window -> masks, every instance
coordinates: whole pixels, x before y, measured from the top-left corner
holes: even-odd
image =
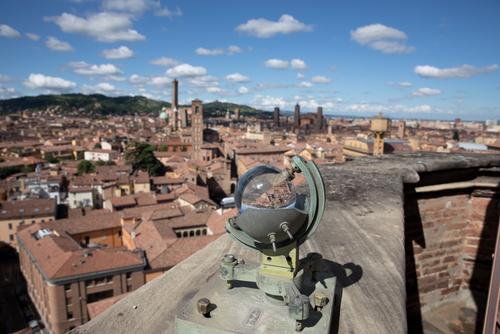
[[[14,237],[11,233],[9,236],[9,240],[12,241],[14,240]]]
[[[87,280],[86,279],[85,284],[86,287],[91,286],[94,284],[93,280]]]
[[[96,278],[95,280],[95,284],[97,285],[106,283],[106,278],[104,277],[100,277],[102,278]]]
[[[107,290],[105,291],[98,292],[96,293],[88,294],[87,297],[87,303],[91,303],[104,299],[109,298],[113,296],[113,290]]]
[[[9,230],[12,230],[12,223],[9,223],[8,226]]]
[[[106,278],[106,282],[108,282],[109,283],[113,281],[113,276],[107,276]]]
[[[67,309],[66,314],[68,321],[69,319],[73,319],[73,312],[69,310],[68,311]]]
[[[177,238],[181,238],[182,237],[182,233],[180,232],[176,232],[176,234]]]
[[[72,305],[72,298],[70,297],[66,297],[65,300],[66,306],[68,306]]]
[[[126,274],[126,278],[127,280],[131,279],[132,275],[132,273],[131,272],[127,272]]]
[[[71,284],[65,284],[64,286],[64,290],[67,291],[71,291]]]

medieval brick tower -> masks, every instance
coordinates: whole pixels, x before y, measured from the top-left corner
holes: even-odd
[[[298,103],[295,105],[294,114],[294,128],[298,129],[299,127],[300,129],[300,105]]]
[[[201,147],[203,144],[203,105],[201,100],[196,99],[192,101],[191,116],[192,137],[192,141],[193,151],[192,156],[193,160],[198,160],[198,161],[202,160],[202,156]]]

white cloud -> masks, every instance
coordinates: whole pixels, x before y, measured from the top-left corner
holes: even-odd
[[[249,77],[243,75],[239,73],[233,73],[226,76],[226,80],[233,82],[246,82],[250,81]]]
[[[304,24],[296,19],[290,15],[285,14],[280,17],[278,21],[272,21],[262,18],[256,19],[252,19],[244,23],[237,26],[236,31],[244,32],[250,35],[261,38],[268,38],[274,36],[278,34],[288,34],[298,32],[303,32],[312,31],[312,26]]]
[[[144,12],[150,8],[150,0],[104,0],[102,5],[104,9],[118,11],[123,11],[140,14]]]
[[[368,46],[384,53],[408,53],[412,52],[416,49],[411,46],[407,46],[405,43],[407,39],[407,35],[402,31],[395,28],[389,27],[382,24],[372,24],[367,26],[359,27],[351,32],[351,38],[360,44]]]
[[[441,90],[437,89],[424,87],[425,88],[420,88],[413,92],[412,95],[413,96],[415,97],[432,96],[441,94]]]
[[[270,109],[276,107],[284,108],[288,105],[289,105],[286,100],[282,97],[277,97],[261,95],[256,95],[253,99],[251,103],[252,106],[256,108],[263,109]]]
[[[154,76],[156,77],[152,77],[149,82],[150,83],[153,85],[159,86],[163,86],[169,84],[171,80],[169,77],[165,76]]]
[[[207,75],[203,76],[195,77],[189,80],[189,82],[193,85],[197,87],[204,87],[215,86],[219,85],[218,80],[216,77],[210,75]]]
[[[33,74],[33,73],[29,75],[28,79],[24,81],[24,85],[30,88],[35,89],[43,89],[51,91],[67,91],[77,86],[75,83],[64,79],[59,77],[48,76],[41,74]]]
[[[155,65],[164,66],[174,66],[179,64],[179,61],[176,60],[172,58],[165,57],[161,57],[151,61],[151,64]]]
[[[292,69],[299,70],[305,70],[307,69],[307,65],[306,64],[303,60],[299,59],[292,59],[290,63]]]
[[[240,47],[235,45],[232,45],[227,48],[227,51],[229,55],[230,55],[243,52],[243,51]]]
[[[101,82],[103,83],[99,83],[96,85],[83,85],[81,89],[82,93],[87,94],[98,94],[109,95],[113,95],[118,93],[118,91],[115,86],[111,84],[106,82]]]
[[[206,75],[207,72],[205,68],[200,66],[193,66],[189,64],[185,63],[176,66],[167,70],[166,74],[171,77],[193,77]]]
[[[213,86],[210,87],[207,87],[206,90],[207,92],[215,94],[217,93],[221,93],[225,91],[219,87]]]
[[[146,84],[149,80],[147,77],[136,74],[133,74],[129,76],[128,80],[131,84],[140,85]]]
[[[169,8],[165,6],[165,7],[158,6],[154,13],[157,16],[172,18],[176,16],[182,16],[183,14],[182,10],[178,7],[177,6],[175,10],[170,10]]]
[[[476,67],[468,64],[464,64],[458,67],[448,68],[438,68],[433,66],[427,65],[422,65],[416,66],[414,70],[416,74],[422,77],[429,78],[436,78],[440,79],[453,78],[467,78],[481,74],[494,72],[500,67],[496,64],[483,67]]]
[[[269,59],[265,62],[265,66],[269,68],[280,69],[284,69],[288,68],[289,64],[289,62],[285,60],[277,59]]]
[[[0,86],[0,98],[4,99],[8,98],[12,98],[16,96],[17,95],[17,91],[14,88],[10,87],[6,87]]]
[[[45,44],[47,47],[53,50],[63,52],[73,51],[73,50],[72,46],[68,43],[60,40],[52,36],[49,36],[46,41]]]
[[[355,103],[344,106],[341,111],[353,112],[368,113],[382,113],[386,114],[393,113],[425,113],[438,112],[431,107],[431,106],[426,104],[414,106],[396,105],[370,104],[372,103]]]
[[[303,79],[305,77],[304,74],[303,74],[299,72],[298,74],[297,72],[297,78],[299,79]]]
[[[120,69],[113,64],[102,64],[98,65],[94,64],[89,64],[83,61],[77,62],[71,62],[70,65],[75,73],[83,75],[90,75],[88,76],[97,75],[112,75],[121,73]]]
[[[246,87],[245,86],[241,86],[240,88],[239,86],[238,93],[242,94],[246,94],[249,93],[249,89]]]
[[[0,74],[0,82],[7,82],[11,80],[11,78],[10,77],[6,75]]]
[[[327,77],[323,76],[314,76],[311,80],[312,82],[322,84],[326,84],[331,82],[331,79]]]
[[[2,24],[0,26],[0,35],[1,37],[14,38],[20,38],[21,36],[21,35],[18,31],[8,25]]]
[[[132,24],[132,17],[125,13],[99,12],[101,13],[92,14],[84,18],[67,13],[64,13],[59,16],[46,18],[47,21],[53,22],[61,28],[62,32],[83,34],[94,38],[99,41],[104,42],[129,41],[141,41],[145,39],[145,37],[135,30],[131,28]]]
[[[300,84],[299,82],[299,87],[309,88],[312,87],[312,83],[311,82],[303,81]]]
[[[400,87],[407,88],[412,86],[412,83],[408,82],[404,81],[406,82],[399,82],[396,84]]]
[[[133,50],[132,50],[126,46],[119,46],[121,47],[111,49],[107,49],[102,51],[103,56],[108,59],[123,59],[130,58],[134,56],[134,54]]]
[[[25,33],[26,37],[34,41],[38,41],[40,37],[39,35],[32,33],[26,33],[26,35]]]
[[[196,54],[202,56],[213,56],[220,55],[224,54],[224,49],[217,48],[215,49],[209,49],[201,47],[195,50]]]

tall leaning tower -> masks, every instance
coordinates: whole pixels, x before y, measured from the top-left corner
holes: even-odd
[[[203,105],[201,100],[196,99],[192,101],[191,116],[192,138],[192,146],[193,148],[192,159],[200,161],[202,158],[201,146],[203,145]]]

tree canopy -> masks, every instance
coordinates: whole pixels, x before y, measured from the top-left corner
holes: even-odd
[[[163,176],[167,170],[165,166],[154,156],[154,148],[152,145],[145,143],[134,143],[130,149],[125,153],[125,159],[127,163],[132,165],[134,172],[138,170],[146,171],[152,176]]]
[[[78,175],[82,175],[91,173],[95,172],[96,167],[95,166],[92,162],[85,160],[81,160],[83,161],[80,161],[77,167],[77,173]]]

